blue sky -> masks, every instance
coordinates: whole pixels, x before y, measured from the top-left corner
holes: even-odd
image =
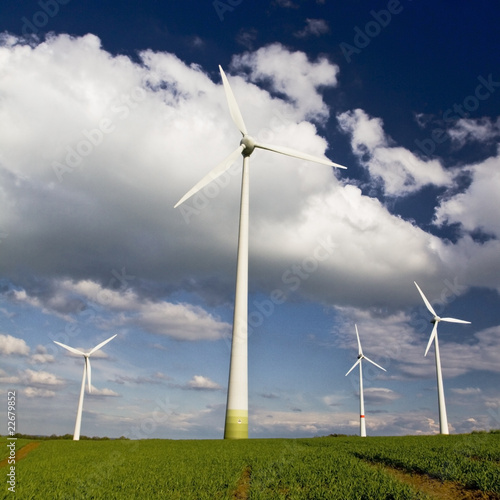
[[[84,361],[54,345],[55,340],[87,351],[115,333],[117,337],[92,357],[93,394],[85,396],[81,434],[139,438],[222,438],[224,422],[234,293],[241,160],[222,178],[176,210],[172,207],[186,191],[235,148],[240,139],[228,110],[217,65],[224,67],[250,132],[261,141],[292,147],[348,166],[342,171],[261,151],[253,154],[250,177],[249,350],[249,435],[257,438],[359,433],[357,374],[344,375],[356,360],[356,322],[365,354],[387,369],[387,373],[365,367],[365,406],[368,435],[430,434],[439,431],[433,348],[423,357],[432,326],[413,281],[417,281],[439,314],[471,321],[471,325],[439,324],[439,335],[449,424],[452,433],[500,427],[500,393],[498,387],[500,343],[500,217],[498,199],[500,184],[500,68],[498,64],[500,7],[492,2],[355,1],[330,4],[324,1],[114,2],[42,0],[3,3],[0,9],[0,163],[2,211],[0,217],[0,384],[3,391],[18,390],[18,431],[37,434],[72,433]]]

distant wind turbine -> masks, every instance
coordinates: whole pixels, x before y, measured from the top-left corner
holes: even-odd
[[[366,437],[366,426],[365,421],[364,400],[363,389],[362,366],[362,360],[364,359],[384,371],[386,371],[385,369],[367,357],[363,354],[357,326],[356,324],[355,327],[358,345],[358,358],[354,365],[350,369],[345,376],[347,376],[359,363],[359,382],[360,404],[360,437]]]
[[[95,347],[87,353],[85,353],[79,350],[56,341],[54,341],[55,343],[71,352],[84,356],[85,360],[80,394],[75,427],[73,440],[79,440],[80,436],[82,412],[85,386],[85,380],[87,377],[88,383],[88,392],[91,393],[91,373],[90,356],[95,352],[100,349],[106,344],[116,337],[117,333]]]
[[[440,430],[440,434],[449,434],[448,424],[444,392],[440,356],[437,331],[437,326],[440,321],[467,324],[471,322],[458,319],[446,317],[447,318],[442,318],[437,315],[432,306],[416,282],[414,282],[428,310],[434,317],[429,321],[434,324],[425,352],[424,356],[426,356],[433,341],[435,345],[435,359],[437,380],[438,398],[439,408]]]
[[[256,148],[270,151],[301,159],[315,162],[333,167],[346,168],[328,160],[293,150],[289,148],[258,143],[253,137],[249,135],[237,103],[223,69],[219,67],[231,116],[233,121],[243,136],[238,147],[204,177],[178,201],[174,208],[181,204],[229,169],[241,153],[243,157],[242,186],[241,191],[239,225],[235,303],[233,322],[231,356],[227,400],[224,439],[243,439],[248,438],[248,371],[247,367],[248,359],[248,337],[247,332],[248,320],[248,247],[249,205],[249,160],[250,156]]]

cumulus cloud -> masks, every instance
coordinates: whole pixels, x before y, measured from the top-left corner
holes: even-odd
[[[62,379],[60,379],[55,375],[51,373],[44,371],[35,371],[30,369],[26,369],[23,373],[22,377],[25,383],[29,385],[39,385],[46,386],[44,385],[54,386],[58,386],[64,383]]]
[[[475,395],[481,394],[481,389],[476,387],[468,387],[466,388],[452,388],[451,391],[453,393],[461,396],[466,395],[466,396]]]
[[[306,55],[301,52],[291,52],[278,43],[261,48],[254,52],[235,56],[232,63],[232,67],[238,70],[248,70],[250,80],[254,82],[269,82],[274,91],[285,95],[306,118],[312,119],[323,120],[328,117],[329,111],[317,89],[324,87],[331,87],[337,85],[338,66],[331,63],[325,58],[319,58],[317,62],[309,62]]]
[[[392,196],[405,195],[419,190],[426,185],[443,186],[451,186],[453,177],[449,172],[445,170],[438,160],[422,160],[409,150],[394,145],[392,140],[384,133],[382,120],[378,118],[371,118],[361,108],[351,111],[345,112],[337,116],[341,128],[351,136],[351,144],[353,151],[358,157],[361,163],[369,172],[372,177],[380,182],[386,194]]]
[[[364,396],[366,401],[372,404],[386,404],[394,401],[400,399],[402,395],[394,391],[387,388],[379,387],[369,387],[363,390]]]
[[[10,74],[0,82],[0,135],[6,145],[0,164],[2,208],[0,226],[12,236],[2,242],[1,272],[18,285],[11,299],[71,321],[81,314],[92,316],[102,328],[132,325],[179,340],[216,339],[226,336],[230,326],[197,305],[167,299],[171,292],[181,290],[201,296],[208,304],[229,304],[233,301],[241,164],[237,162],[220,184],[186,202],[190,215],[172,207],[181,196],[235,147],[241,137],[232,122],[216,67],[209,74],[199,66],[187,64],[171,53],[144,51],[137,61],[105,52],[94,35],[76,38],[60,34],[32,46],[11,43],[0,46],[0,60]],[[375,299],[398,307],[416,302],[411,283],[418,276],[427,276],[434,288],[461,261],[462,251],[389,212],[383,204],[342,181],[343,172],[259,150],[252,157],[251,243],[252,267],[251,288],[268,293],[278,288],[287,297],[296,293],[331,304],[367,306]],[[325,58],[310,60],[305,53],[274,44],[234,57],[227,74],[249,129],[259,140],[296,148],[322,157],[329,145],[309,120],[325,121],[331,113],[322,96],[322,88],[336,88],[339,68]],[[352,148],[374,177],[380,179],[389,195],[413,192],[425,185],[448,186],[452,176],[436,161],[424,162],[405,149],[393,145],[380,120],[357,110],[340,115],[340,124],[351,136]],[[36,277],[36,286],[13,271],[28,267]],[[443,206],[437,220],[452,220],[454,213]],[[123,284],[115,275],[123,270],[133,278]],[[99,316],[103,312],[113,312],[113,318]]]
[[[207,377],[200,375],[195,375],[187,384],[187,388],[195,390],[207,390],[211,391],[216,390],[221,390],[222,388],[221,386]]]
[[[26,397],[31,398],[51,398],[55,396],[56,394],[55,392],[51,390],[31,387],[28,387],[23,390],[23,393]]]
[[[468,188],[461,192],[444,199],[436,209],[435,220],[436,224],[441,226],[445,224],[459,224],[463,230],[470,233],[478,230],[491,235],[498,239],[500,238],[500,219],[497,214],[497,195],[500,190],[500,154],[495,157],[491,157],[478,164],[466,167],[471,181]]]
[[[90,395],[94,396],[103,397],[119,397],[120,395],[116,392],[110,389],[106,388],[104,388],[100,389],[96,388],[92,385],[92,390],[90,394]]]
[[[35,364],[53,363],[55,359],[53,355],[48,353],[46,347],[42,345],[37,345],[35,352],[30,358],[30,363]]]
[[[306,18],[306,26],[295,34],[298,38],[304,38],[308,36],[320,36],[329,32],[329,28],[328,24],[325,20],[321,19],[316,19]]]
[[[1,369],[0,370],[0,383],[5,384],[17,384],[21,382],[21,378],[17,375],[8,374],[7,372]]]
[[[461,117],[447,132],[454,142],[462,146],[472,141],[476,141],[486,143],[496,138],[500,135],[500,118],[495,122],[488,118],[484,118],[477,120],[462,118]]]
[[[116,290],[105,288],[97,283],[87,280],[80,282],[71,282],[66,280],[61,283],[61,287],[69,292],[76,293],[87,300],[103,304],[109,309],[119,313],[110,323],[105,323],[107,327],[128,325],[133,324],[151,333],[168,336],[177,340],[215,340],[228,335],[230,331],[230,325],[217,319],[200,307],[182,303],[156,302],[141,299],[132,289]]]
[[[188,188],[235,147],[239,135],[231,121],[219,75],[215,84],[199,67],[187,65],[170,53],[142,52],[140,65],[123,56],[112,56],[101,49],[99,40],[93,35],[77,38],[61,35],[34,46],[10,45],[0,46],[1,60],[9,69],[10,79],[3,80],[0,133],[8,147],[0,165],[3,183],[1,224],[12,236],[3,246],[2,271],[28,266],[39,277],[69,276],[82,284],[87,280],[106,286],[113,277],[112,272],[125,266],[128,272],[147,280],[167,279],[178,286],[194,277],[209,280],[217,269],[222,289],[232,282],[235,238],[231,238],[238,195],[237,178],[228,183],[217,198],[199,199],[193,209],[196,215],[187,221],[173,205]],[[305,115],[324,115],[327,109],[317,88],[335,84],[337,68],[323,59],[311,64],[305,55],[276,45],[252,58],[249,53],[244,61],[270,77],[279,91],[297,101],[306,95],[312,102],[295,107],[241,79],[228,75],[245,111],[245,102],[252,102],[251,111],[245,114],[250,125],[255,119],[257,136],[322,156],[327,146]],[[297,160],[294,171],[289,168],[290,159],[260,151],[260,164],[270,172],[265,179],[255,179],[255,186],[262,186],[259,206],[277,219],[297,216],[300,205],[295,202],[296,195],[323,185],[332,174],[321,168],[310,178]],[[59,312],[65,320],[71,316],[53,289],[49,298],[16,290],[15,299],[35,307]],[[272,204],[273,191],[279,191],[286,203]],[[293,62],[299,78],[289,78],[289,65]],[[286,187],[276,182],[285,171],[287,176]]]
[[[24,356],[29,355],[30,351],[29,347],[23,339],[17,338],[10,335],[0,334],[0,355],[19,355]]]
[[[177,340],[215,340],[227,336],[230,330],[230,324],[215,319],[212,314],[208,313],[201,307],[188,304],[155,303],[157,304],[148,304],[148,306],[140,310],[137,318],[132,320],[136,325],[141,327],[150,332],[169,336]]]

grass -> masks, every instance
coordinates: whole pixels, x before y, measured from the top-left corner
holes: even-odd
[[[90,441],[44,440],[24,458],[16,463],[16,495],[24,499],[41,498],[42,492],[54,499],[72,498],[99,499],[157,498],[170,499],[315,499],[422,499],[429,498],[423,491],[390,473],[390,468],[397,468],[405,473],[425,475],[430,480],[448,481],[465,490],[489,492],[490,498],[500,498],[500,434],[487,433],[451,436],[420,436],[375,438],[342,437],[332,438],[248,440],[241,441],[207,440],[186,441],[164,440],[130,441],[126,440]],[[5,454],[6,438],[0,438],[1,456]],[[0,498],[6,498],[12,494],[4,485]],[[18,449],[30,441],[18,439]]]

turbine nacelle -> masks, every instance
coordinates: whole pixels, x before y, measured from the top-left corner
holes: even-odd
[[[242,151],[242,156],[246,157],[250,156],[253,152],[257,144],[254,138],[248,134],[244,135],[239,144],[245,147]]]
[[[442,318],[437,315],[434,309],[429,301],[425,295],[416,282],[414,282],[415,285],[420,294],[427,309],[433,317],[429,322],[434,325],[431,333],[424,356],[426,356],[429,349],[432,343],[437,337],[437,326],[440,321],[453,323],[470,324],[470,322],[468,321],[458,319],[449,317]]]

